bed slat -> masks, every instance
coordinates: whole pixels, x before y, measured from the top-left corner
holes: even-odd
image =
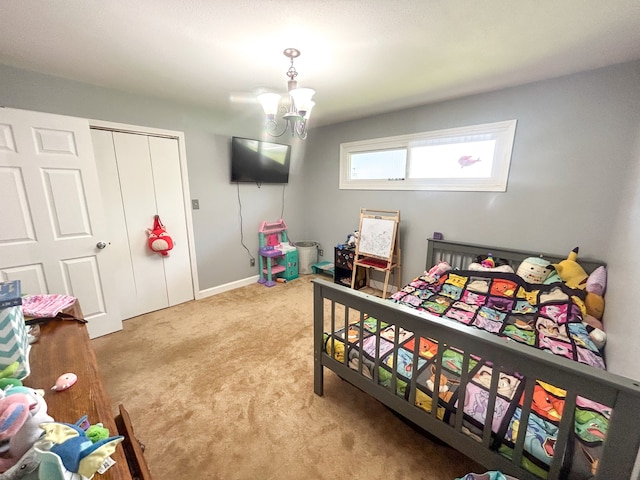
[[[565,455],[567,452],[567,443],[573,431],[575,423],[576,393],[571,389],[568,389],[566,393],[565,398],[562,417],[560,421],[558,437],[554,449],[554,455],[549,474],[550,478],[560,478],[562,472],[564,467]]]
[[[524,444],[526,437],[526,426],[528,423],[532,405],[533,403],[533,395],[536,382],[534,378],[527,378],[525,381],[525,385],[522,410],[521,411],[520,421],[515,444],[513,458],[513,463],[516,465],[521,465],[524,448]]]

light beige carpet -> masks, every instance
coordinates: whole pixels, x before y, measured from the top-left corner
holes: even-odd
[[[131,415],[137,437],[146,445],[145,455],[155,479],[334,479],[338,478],[451,480],[466,473],[485,471],[462,454],[419,433],[378,402],[327,370],[323,398],[313,394],[312,275],[307,275],[293,281],[270,288],[257,284],[127,320],[122,331],[92,341],[115,414],[118,403],[123,403]]]

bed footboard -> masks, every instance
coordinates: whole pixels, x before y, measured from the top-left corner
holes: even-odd
[[[498,470],[523,480],[533,480],[544,476],[525,467],[524,452],[530,435],[520,434],[514,427],[513,444],[507,456],[497,448],[494,416],[498,409],[501,372],[517,372],[522,385],[520,401],[519,422],[524,425],[533,414],[533,399],[538,381],[560,387],[565,392],[563,413],[559,419],[557,436],[546,476],[550,479],[566,478],[574,455],[572,441],[576,427],[576,413],[585,399],[611,408],[606,435],[599,460],[592,465],[598,480],[631,478],[640,445],[640,389],[638,382],[543,352],[451,321],[447,321],[402,305],[319,279],[314,279],[314,392],[322,396],[324,367],[328,369],[490,470]],[[404,383],[399,374],[399,355],[394,355],[388,376],[383,383],[379,373],[381,365],[379,358],[369,359],[372,374],[366,374],[366,348],[380,350],[380,334],[383,326],[391,331],[396,353],[403,333],[412,331],[416,347],[405,366],[420,365],[419,350],[424,339],[437,342],[437,366],[429,380],[439,386],[444,375],[441,367],[445,350],[450,347],[461,353],[461,375],[456,400],[448,412],[440,407],[446,395],[434,387],[430,399],[419,398],[418,383],[425,380],[416,374]],[[476,433],[471,435],[465,422],[465,397],[471,377],[471,367],[479,358],[491,365],[494,373],[486,386],[489,392],[484,420]],[[350,328],[371,328],[372,318],[379,325],[367,348],[362,336],[350,338]],[[336,333],[342,329],[344,344]],[[438,408],[424,408],[425,403]]]

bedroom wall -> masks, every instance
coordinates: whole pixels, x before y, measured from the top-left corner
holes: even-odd
[[[640,231],[630,220],[640,214],[639,182],[637,173],[640,114],[640,61],[560,78],[319,128],[310,133],[305,169],[307,211],[309,216],[308,237],[320,242],[327,260],[332,258],[333,246],[345,240],[347,234],[357,228],[360,207],[401,211],[401,233],[403,284],[424,270],[426,239],[437,230],[447,239],[518,248],[532,251],[564,254],[579,245],[581,256],[602,259],[610,263],[610,292],[628,282],[630,265],[638,264],[640,254],[632,248],[640,239]],[[338,189],[339,144],[345,142],[498,121],[509,119],[518,120],[507,191],[503,193],[479,192],[434,192],[354,191]],[[623,313],[634,307],[624,294],[610,294],[611,336],[610,370],[640,377],[640,356],[630,353],[640,339],[639,321]]]
[[[637,345],[640,341],[640,323],[635,312],[637,307],[635,303],[635,272],[640,260],[640,249],[639,245],[640,233],[640,154],[640,122],[635,123],[635,145],[632,155],[632,162],[626,170],[627,182],[620,190],[620,204],[612,213],[615,219],[611,235],[612,240],[608,262],[609,273],[606,297],[607,302],[605,316],[608,339],[607,351],[607,360],[611,370],[619,374],[640,380],[640,350]],[[631,100],[629,107],[640,113],[640,99],[636,96],[635,101]]]
[[[304,156],[304,142],[293,144],[290,182],[284,191],[281,186],[265,185],[260,188],[250,184],[237,186],[229,182],[229,136],[234,135],[258,138],[262,135],[262,117],[258,104],[255,112],[245,105],[231,118],[214,111],[142,95],[132,95],[6,66],[0,64],[0,105],[4,106],[184,132],[191,198],[199,199],[200,209],[188,213],[192,214],[200,291],[205,291],[257,275],[257,268],[249,266],[249,255],[241,243],[239,195],[241,200],[244,243],[255,257],[258,246],[258,228],[261,221],[278,219],[282,213],[284,192],[284,215],[293,239],[301,238],[306,217],[302,201],[302,160]]]

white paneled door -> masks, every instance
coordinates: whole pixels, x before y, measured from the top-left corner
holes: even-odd
[[[0,208],[2,212],[0,223],[0,280],[21,279],[23,293],[65,293],[78,298],[88,324],[89,334],[93,337],[120,330],[122,325],[114,295],[115,266],[111,239],[107,230],[88,120],[71,117],[5,108],[0,108]]]

